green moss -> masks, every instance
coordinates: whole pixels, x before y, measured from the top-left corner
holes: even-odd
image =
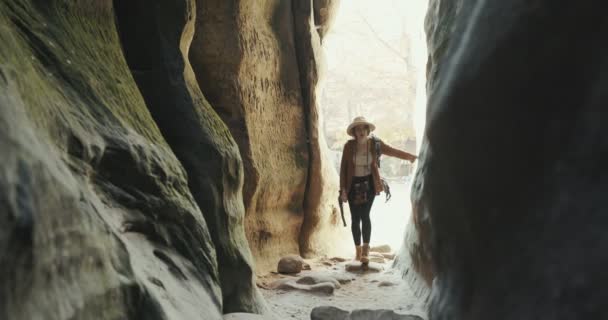
[[[85,136],[102,135],[106,140],[127,141],[134,147],[145,146],[140,150],[134,150],[138,157],[147,157],[136,163],[142,168],[132,168],[154,175],[158,174],[146,166],[153,164],[161,166],[165,180],[158,182],[164,193],[173,201],[177,201],[186,208],[194,205],[187,189],[185,172],[172,153],[151,116],[124,59],[110,4],[102,9],[100,3],[111,4],[111,1],[56,1],[8,0],[0,2],[0,62],[0,66],[11,69],[16,73],[17,89],[24,103],[29,118],[39,134],[45,134],[58,149],[68,149],[66,135],[72,132]]]
[[[18,73],[19,92],[28,108],[28,113],[38,126],[46,127],[53,138],[58,119],[70,127],[90,130],[92,124],[98,126],[97,130],[115,130],[117,120],[119,126],[128,127],[155,143],[165,144],[160,133],[149,113],[133,80],[123,56],[109,0],[100,5],[98,1],[51,1],[45,4],[28,0],[8,0],[0,4],[0,21],[3,31],[0,35],[0,41],[5,44],[0,49],[0,59]]]

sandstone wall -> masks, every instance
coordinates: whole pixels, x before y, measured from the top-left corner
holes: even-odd
[[[321,45],[322,30],[328,30],[330,21],[324,20],[318,24],[315,20],[315,9],[313,1],[301,1],[294,4],[294,10],[296,41],[295,40],[298,55],[300,84],[302,84],[302,96],[308,136],[310,157],[306,192],[304,206],[305,216],[300,235],[300,251],[305,256],[311,256],[317,254],[325,254],[329,255],[344,254],[348,249],[352,249],[350,231],[342,226],[337,201],[339,182],[337,174],[332,164],[324,136],[318,94],[323,78],[325,68],[323,51]],[[326,16],[333,16],[336,8],[336,2],[325,2],[319,11],[323,10]],[[317,29],[317,25],[324,26],[325,29]]]
[[[0,3],[0,144],[0,290],[0,319],[197,319],[220,319],[222,313],[241,312],[263,313],[267,310],[254,284],[255,256],[259,272],[274,268],[281,254],[331,253],[340,239],[348,241],[348,231],[340,227],[336,203],[337,177],[326,158],[316,98],[321,73],[320,34],[329,27],[337,1],[324,1],[316,12],[312,2],[250,1],[139,0],[63,1],[6,0]],[[324,20],[315,24],[315,13]]]
[[[264,308],[253,280],[253,260],[244,234],[243,223],[244,210],[241,191],[243,183],[242,163],[237,146],[227,129],[208,103],[200,90],[188,61],[187,54],[194,31],[195,11],[195,1],[168,1],[157,1],[156,6],[151,6],[145,1],[122,2],[117,8],[120,31],[127,60],[150,111],[167,141],[188,173],[190,189],[196,201],[203,210],[216,249],[223,300],[224,313],[237,312],[263,312]]]
[[[598,8],[600,1],[569,3],[550,1],[431,1],[428,24],[431,58],[430,62],[429,95],[426,136],[412,196],[415,208],[414,224],[417,229],[417,246],[409,248],[419,272],[433,285],[429,319],[544,319],[605,318],[608,314],[602,302],[607,295],[603,269],[608,261],[605,210],[607,141],[605,104],[606,58],[608,47],[601,41],[608,32],[606,17]]]
[[[314,24],[317,31],[321,39],[330,31],[339,9],[341,0],[313,0],[314,20]]]
[[[309,145],[317,144],[319,128],[316,124],[310,128],[310,121],[316,121],[316,115],[310,120],[309,114],[316,112],[316,102],[307,97],[313,93],[307,89],[317,87],[316,79],[300,76],[317,67],[302,62],[315,59],[313,52],[299,47],[298,42],[310,46],[311,42],[319,40],[308,35],[301,36],[297,26],[311,22],[314,13],[310,10],[302,14],[296,12],[299,5],[312,3],[271,0],[254,2],[233,0],[229,1],[199,1],[196,29],[190,56],[200,86],[213,107],[228,126],[239,146],[244,162],[245,173],[244,200],[246,211],[246,234],[255,257],[258,273],[274,269],[279,258],[287,254],[306,254],[312,250],[308,239],[316,234],[335,235],[324,231],[335,229],[335,223],[323,225],[336,219],[335,201],[321,200],[320,190],[335,190],[336,172],[328,171],[322,179],[318,168],[322,165],[320,148]],[[329,240],[320,241],[323,246],[315,249],[320,252],[327,252]],[[310,190],[316,200],[309,204]],[[317,173],[310,175],[311,170]]]
[[[186,56],[194,30],[195,9],[193,1],[78,1],[70,2],[8,1],[0,3],[1,48],[0,139],[2,163],[0,206],[0,319],[89,319],[93,318],[130,319],[221,319],[221,312],[264,312],[264,305],[254,285],[252,261],[243,229],[244,210],[241,193],[243,181],[242,163],[237,146],[226,127],[206,101],[198,87]]]

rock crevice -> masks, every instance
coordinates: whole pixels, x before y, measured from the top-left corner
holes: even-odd
[[[218,269],[223,299],[223,309],[224,313],[243,312],[263,313],[264,306],[253,282],[253,262],[247,241],[243,235],[243,223],[244,209],[241,197],[241,190],[243,183],[242,163],[236,144],[221,119],[217,117],[200,90],[188,61],[187,54],[194,31],[195,1],[158,1],[157,6],[149,6],[145,1],[130,1],[118,8],[117,14],[127,61],[132,69],[135,80],[152,115],[164,137],[188,174],[188,185],[208,224],[220,268]],[[147,70],[139,70],[140,64],[137,58],[142,56],[148,57]]]

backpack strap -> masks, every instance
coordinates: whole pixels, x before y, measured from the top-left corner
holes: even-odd
[[[381,152],[381,140],[377,137],[373,135],[371,137],[375,149],[378,168],[380,168],[380,162],[382,153]],[[391,194],[390,187],[387,182],[387,181],[381,178],[381,183],[382,183],[386,198],[386,202],[388,202],[392,196]]]
[[[380,139],[373,135],[372,134],[371,138],[374,145],[375,150],[376,154],[376,157],[378,168],[380,168],[381,152],[381,143]]]

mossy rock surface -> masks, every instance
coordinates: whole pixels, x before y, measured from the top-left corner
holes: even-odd
[[[0,190],[0,283],[0,319],[143,319],[192,318],[205,314],[207,319],[221,319],[222,302],[215,247],[200,209],[189,188],[186,172],[166,141],[143,100],[123,56],[110,1],[48,1],[8,0],[0,3],[0,119]]]

